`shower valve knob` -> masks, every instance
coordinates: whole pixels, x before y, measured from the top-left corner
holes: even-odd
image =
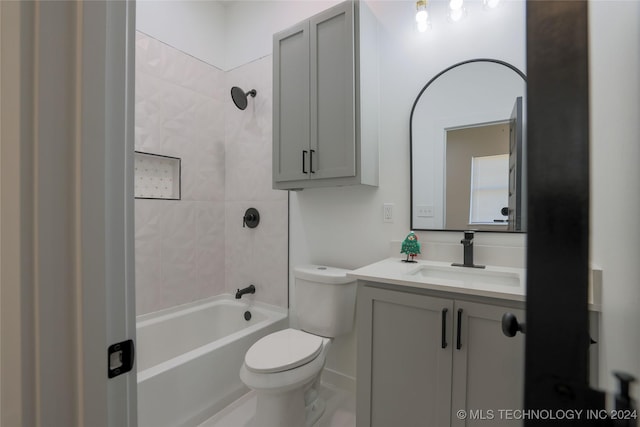
[[[253,228],[257,227],[260,221],[260,216],[258,211],[254,208],[250,208],[248,209],[247,209],[243,217],[243,227],[246,227]]]

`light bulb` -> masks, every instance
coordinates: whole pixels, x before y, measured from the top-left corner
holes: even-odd
[[[484,3],[485,7],[492,9],[497,7],[499,5],[500,1],[501,0],[484,0]]]
[[[418,10],[415,17],[417,23],[426,23],[428,19],[428,12],[425,10]]]
[[[416,3],[416,12],[415,19],[417,23],[417,30],[420,32],[424,32],[428,29],[430,25],[429,20],[429,15],[427,9],[427,0],[418,0]]]
[[[450,20],[453,22],[457,22],[461,20],[464,14],[464,9],[451,9],[449,15]]]
[[[454,11],[461,10],[463,6],[463,0],[450,0],[449,6],[452,11]]]

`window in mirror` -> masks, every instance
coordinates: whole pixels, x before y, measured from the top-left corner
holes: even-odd
[[[500,155],[473,157],[471,163],[470,213],[469,218],[470,225],[498,225],[506,223],[506,218],[503,214],[508,203],[508,186],[509,182],[508,177],[509,157],[506,153]]]

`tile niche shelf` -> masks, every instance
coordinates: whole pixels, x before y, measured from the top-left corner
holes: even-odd
[[[136,151],[134,163],[134,195],[136,199],[180,200],[181,196],[181,159],[172,157],[149,153],[140,152]]]

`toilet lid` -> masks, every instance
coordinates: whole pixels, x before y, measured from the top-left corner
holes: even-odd
[[[252,345],[245,355],[245,364],[249,370],[256,372],[267,373],[280,372],[301,366],[316,358],[322,349],[323,338],[295,329],[286,329],[268,335],[262,338]]]

